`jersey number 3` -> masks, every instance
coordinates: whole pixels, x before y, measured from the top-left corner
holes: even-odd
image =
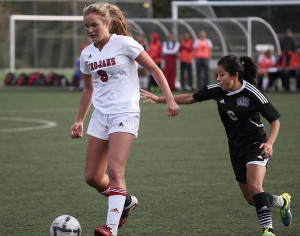
[[[97,72],[100,77],[101,81],[103,82],[107,82],[108,81],[108,77],[107,73],[103,70],[98,70]]]
[[[227,113],[230,118],[234,121],[237,121],[238,119],[238,118],[233,111],[228,110]]]

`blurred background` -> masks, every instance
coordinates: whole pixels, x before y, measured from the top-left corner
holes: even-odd
[[[266,46],[270,46],[277,57],[281,52],[279,42],[285,35],[286,29],[291,29],[295,42],[300,43],[300,5],[300,1],[292,1],[296,4],[288,5],[269,5],[243,6],[243,1],[238,1],[242,6],[194,6],[195,1],[179,1],[186,2],[186,6],[178,7],[178,20],[174,21],[171,5],[173,1],[147,0],[120,0],[110,2],[119,6],[126,14],[128,22],[133,28],[132,32],[135,37],[139,33],[145,34],[145,45],[147,48],[152,32],[159,32],[162,41],[166,40],[169,33],[174,32],[178,41],[182,38],[185,31],[189,31],[195,40],[200,29],[206,30],[208,37],[213,41],[212,62],[225,54],[232,53],[239,55],[248,55],[256,58]],[[88,41],[82,22],[82,11],[84,6],[95,1],[74,0],[0,0],[0,71],[5,74],[10,71],[23,71],[35,69],[69,70],[76,68],[76,60],[80,55],[81,48]],[[42,20],[16,19],[12,21],[11,15],[49,16],[77,16],[77,20]],[[10,29],[13,21],[14,30]]]

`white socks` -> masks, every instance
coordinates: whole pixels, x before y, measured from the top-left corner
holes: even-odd
[[[126,197],[127,193],[127,190],[125,189],[110,189],[109,196],[109,202],[108,209],[107,220],[106,225],[112,229],[112,231],[113,235],[117,235],[118,227],[121,215],[122,215],[123,210]]]
[[[282,208],[284,205],[284,199],[280,196],[272,195],[273,197],[273,204],[272,202],[271,207],[275,207]]]
[[[269,78],[264,77],[262,80],[262,90],[265,91],[267,90],[269,82]]]

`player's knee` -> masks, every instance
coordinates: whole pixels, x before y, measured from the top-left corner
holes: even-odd
[[[97,189],[101,188],[102,184],[102,178],[98,178],[100,177],[91,172],[86,172],[85,175],[85,179],[86,183],[92,187],[97,188]],[[105,185],[104,187],[106,187]]]

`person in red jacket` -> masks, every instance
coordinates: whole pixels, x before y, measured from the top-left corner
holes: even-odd
[[[296,77],[296,87],[298,92],[300,92],[300,46],[299,44],[296,48],[296,52],[292,55],[290,62],[290,66],[291,70],[293,70]]]
[[[149,44],[148,53],[149,55],[153,60],[159,68],[161,68],[162,54],[162,44],[160,40],[160,36],[158,33],[154,32],[151,36],[151,41]],[[150,76],[149,81],[149,89],[152,90],[159,90],[158,86],[155,81],[151,74]]]
[[[181,80],[181,88],[184,90],[193,90],[193,79],[192,72],[193,52],[193,40],[189,32],[185,32],[183,38],[180,42],[180,60]],[[185,71],[187,71],[187,85],[189,86],[186,86],[185,81]]]

